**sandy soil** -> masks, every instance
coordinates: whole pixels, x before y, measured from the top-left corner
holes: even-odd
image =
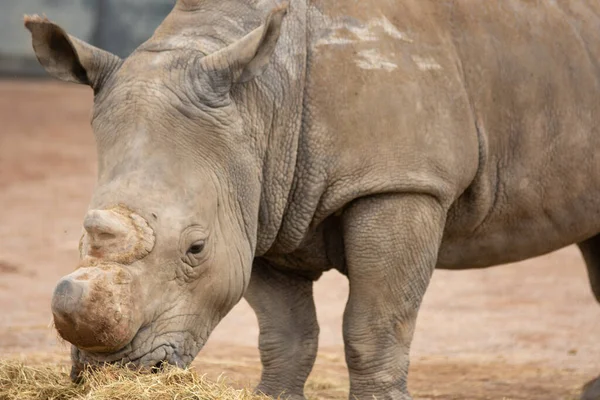
[[[583,383],[599,372],[600,341],[595,339],[600,331],[600,309],[590,293],[584,267],[576,248],[570,247],[558,252],[525,262],[478,271],[436,271],[420,315],[413,348],[410,386],[417,399],[573,399]],[[52,290],[57,280],[73,269],[77,261],[77,243],[81,230],[81,221],[94,186],[96,165],[94,143],[89,124],[91,91],[85,87],[39,82],[0,82],[0,349],[3,357],[19,357],[31,362],[68,362],[68,349],[57,342],[55,334],[49,326],[51,319],[49,307]],[[344,277],[331,271],[317,283],[316,293],[321,335],[319,357],[309,385],[309,393],[316,398],[345,398],[347,394],[347,376],[344,363],[341,333],[341,317],[347,294],[347,283]],[[243,301],[219,326],[194,364],[199,370],[215,377],[224,372],[237,385],[254,385],[259,377],[260,367],[256,347],[258,330],[254,315]]]

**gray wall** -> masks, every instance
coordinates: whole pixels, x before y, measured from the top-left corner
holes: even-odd
[[[33,54],[29,33],[23,26],[23,14],[44,14],[50,19],[61,25],[67,32],[99,47],[125,57],[140,44],[151,36],[154,30],[173,7],[175,0],[0,0],[0,76],[45,76],[45,72],[39,66]]]

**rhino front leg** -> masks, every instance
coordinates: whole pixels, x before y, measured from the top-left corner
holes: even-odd
[[[407,386],[407,376],[409,364],[409,350],[413,335],[418,310],[436,264],[437,256],[445,221],[445,210],[434,197],[423,195],[384,195],[358,200],[344,214],[344,237],[350,292],[344,315],[343,330],[346,356],[350,377],[350,399],[411,399]]]
[[[304,399],[304,386],[314,364],[317,354],[319,330],[313,297],[313,281],[304,277],[286,273],[275,269],[263,260],[259,259],[254,262],[250,283],[245,298],[254,310],[258,318],[260,332],[259,337],[259,345],[261,360],[263,367],[261,381],[256,390],[275,398],[290,399]]]

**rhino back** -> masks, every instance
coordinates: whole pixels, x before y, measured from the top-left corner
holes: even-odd
[[[449,208],[447,227],[440,253],[440,268],[482,267],[535,256],[583,239],[600,231],[598,162],[594,152],[599,140],[596,134],[599,53],[597,27],[599,10],[589,1],[535,2],[519,0],[475,2],[467,1],[450,2],[406,0],[399,7],[397,2],[312,2],[308,15],[310,30],[303,126],[300,138],[295,183],[280,234],[289,249],[300,245],[321,222],[358,197],[394,192],[415,192],[433,195]]]

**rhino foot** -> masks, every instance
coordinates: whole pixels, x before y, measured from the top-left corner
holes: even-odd
[[[259,386],[254,391],[255,394],[261,395],[265,395],[273,399],[290,400],[307,400],[305,396],[301,394],[286,394],[285,392],[277,394],[274,394],[277,392],[268,391],[270,390],[265,390]]]

